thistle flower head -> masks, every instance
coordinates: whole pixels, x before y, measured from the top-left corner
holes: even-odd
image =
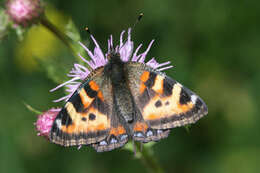
[[[38,116],[38,118],[35,124],[36,128],[37,132],[38,131],[37,135],[40,136],[44,136],[48,138],[49,133],[51,129],[53,122],[60,111],[62,109],[58,108],[52,108],[42,114]]]
[[[134,43],[131,39],[131,28],[129,28],[127,38],[124,43],[124,37],[125,31],[122,32],[120,36],[120,40],[119,44],[114,47],[113,43],[113,39],[112,34],[108,40],[108,50],[106,54],[104,54],[94,37],[91,34],[91,38],[95,45],[93,52],[89,49],[83,44],[80,41],[79,44],[85,49],[91,60],[87,60],[79,54],[79,56],[83,61],[89,65],[90,69],[82,65],[78,64],[74,64],[74,66],[68,75],[72,79],[64,83],[51,90],[51,92],[56,90],[64,86],[66,87],[66,90],[69,94],[53,102],[58,102],[63,100],[67,101],[72,95],[80,85],[85,78],[89,75],[91,71],[95,69],[108,63],[108,55],[113,52],[114,53],[119,53],[120,57],[123,62],[132,61],[143,63],[147,64],[147,65],[160,71],[168,69],[174,67],[170,65],[170,61],[165,62],[163,63],[159,63],[153,58],[146,62],[145,61],[147,55],[154,41],[153,39],[143,53],[138,53],[140,48],[143,47],[141,43],[134,52]]]
[[[22,26],[27,26],[30,24],[35,23],[40,16],[43,12],[43,6],[41,0],[8,0],[6,4],[7,9],[7,13],[11,19],[14,23],[24,25]]]

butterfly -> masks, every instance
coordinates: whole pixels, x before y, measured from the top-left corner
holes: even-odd
[[[109,151],[123,146],[130,140],[146,143],[152,141],[158,141],[169,136],[170,129],[194,123],[208,113],[206,105],[200,97],[171,78],[164,73],[143,63],[130,61],[122,61],[118,51],[112,51],[107,55],[108,63],[92,71],[68,100],[55,119],[52,126],[49,137],[51,142],[65,146],[74,146],[89,145],[99,152]]]

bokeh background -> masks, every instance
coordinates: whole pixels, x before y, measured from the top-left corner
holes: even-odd
[[[169,137],[157,143],[153,148],[156,157],[166,172],[199,173],[228,173],[232,172],[241,173],[254,173],[259,172],[260,155],[260,120],[259,111],[260,65],[259,52],[260,42],[259,1],[229,0],[186,0],[182,1],[174,0],[128,0],[93,1],[81,0],[46,0],[46,14],[59,28],[65,28],[69,20],[73,21],[80,34],[81,39],[88,45],[93,46],[84,28],[88,26],[105,51],[107,47],[107,38],[111,33],[117,42],[120,32],[132,26],[141,11],[145,14],[142,20],[135,28],[132,35],[136,47],[140,43],[144,43],[143,52],[153,38],[155,42],[147,57],[156,57],[159,62],[170,60],[175,67],[167,70],[167,74],[195,92],[202,97],[207,104],[209,111],[208,115],[190,127],[189,133],[183,128],[173,129]],[[64,94],[62,90],[51,94],[49,90],[55,87],[61,80],[58,76],[65,76],[72,66],[75,59],[61,41],[40,25],[31,28],[24,36],[23,40],[19,41],[15,33],[11,32],[0,42],[0,168],[0,172],[32,173],[61,172],[65,173],[110,172],[148,172],[140,161],[134,157],[132,152],[120,149],[104,153],[96,153],[91,147],[73,148],[64,148],[50,143],[42,137],[38,137],[33,124],[38,117],[24,106],[24,102],[41,111],[54,107],[62,106],[64,103],[53,103],[52,100],[59,98]],[[5,1],[1,1],[0,4],[2,8]]]

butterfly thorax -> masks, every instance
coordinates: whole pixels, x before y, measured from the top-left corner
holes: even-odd
[[[134,104],[133,100],[128,84],[127,72],[125,71],[125,67],[126,63],[121,60],[119,54],[112,54],[107,65],[106,64],[104,72],[108,79],[109,78],[110,78],[113,88],[113,92],[115,108],[120,117],[124,119],[125,122],[132,123],[134,119]]]

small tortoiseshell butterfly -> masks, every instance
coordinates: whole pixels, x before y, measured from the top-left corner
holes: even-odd
[[[152,141],[157,141],[168,136],[170,129],[194,123],[208,113],[206,105],[201,98],[194,93],[160,71],[149,66],[143,63],[130,61],[124,62],[118,50],[114,49],[105,57],[109,60],[105,65],[93,70],[69,99],[57,116],[52,126],[50,134],[50,140],[55,143],[65,146],[92,145],[98,152],[109,151],[122,146],[130,140],[138,141],[144,143]]]

